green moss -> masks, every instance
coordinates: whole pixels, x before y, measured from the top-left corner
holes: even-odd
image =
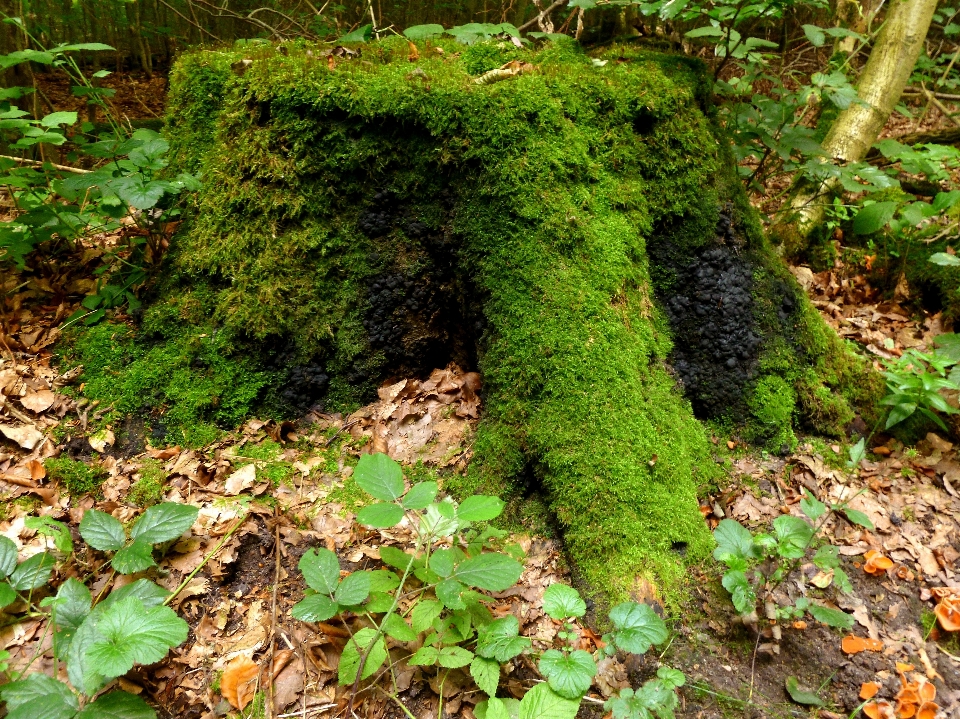
[[[750,408],[753,420],[751,427],[753,434],[750,438],[753,442],[761,443],[773,451],[781,451],[784,447],[791,452],[795,448],[797,441],[792,429],[793,419],[797,401],[794,389],[788,382],[779,376],[767,375],[758,382],[750,400]]]
[[[127,500],[134,505],[141,507],[148,507],[158,503],[163,499],[164,487],[167,475],[159,461],[151,459],[145,459],[141,465],[139,472],[139,477],[131,487],[127,495]]]
[[[71,497],[76,498],[89,494],[98,495],[102,482],[107,478],[107,473],[98,466],[88,464],[65,456],[45,459],[44,464],[50,479],[59,483]]]

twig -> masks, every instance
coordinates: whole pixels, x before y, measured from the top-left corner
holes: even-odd
[[[204,567],[206,563],[216,555],[234,533],[247,519],[247,515],[244,515],[231,527],[214,548],[203,560],[164,601],[162,605],[166,606],[183,590],[196,574]]]
[[[16,162],[33,166],[40,166],[48,164],[58,170],[81,174],[89,174],[94,171],[61,165],[53,163],[46,163],[41,161],[5,155],[0,155],[0,159],[12,160]]]
[[[332,703],[328,704],[324,704],[301,711],[278,715],[275,719],[290,719],[293,717],[302,717],[308,714],[312,714],[336,707],[337,703]]]
[[[340,427],[335,434],[328,439],[324,447],[329,447],[339,434],[346,429],[358,423],[361,419],[359,419],[349,422]]]
[[[551,12],[567,3],[567,0],[556,0],[555,2],[542,11],[536,16],[530,20],[518,27],[517,30],[521,32],[545,19]]]
[[[960,122],[950,110],[944,106],[942,102],[935,96],[935,94],[923,87],[924,91],[930,103],[934,105],[955,125],[960,126]]]
[[[909,87],[904,89],[903,94],[906,95],[920,95],[931,94],[935,97],[946,100],[960,100],[960,94],[952,94],[928,91],[924,92],[923,88],[917,88]]]

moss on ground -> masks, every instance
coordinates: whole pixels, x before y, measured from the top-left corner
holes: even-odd
[[[152,459],[145,459],[139,470],[139,476],[130,489],[126,497],[127,501],[139,507],[146,508],[162,502],[167,474],[158,460]]]
[[[236,423],[275,378],[255,361],[258,355],[324,372],[327,408],[355,406],[389,375],[425,371],[452,359],[480,369],[485,381],[485,407],[468,476],[445,482],[458,492],[496,492],[512,500],[513,518],[542,524],[544,503],[556,519],[582,584],[604,601],[622,598],[653,580],[669,594],[682,584],[686,564],[708,557],[713,541],[698,511],[697,491],[720,476],[706,433],[669,367],[674,340],[664,303],[697,258],[719,242],[718,223],[732,223],[724,261],[746,267],[752,294],[743,318],[764,342],[742,360],[740,395],[719,420],[748,424],[762,441],[791,440],[793,418],[835,435],[853,415],[853,403],[871,398],[863,364],[823,324],[764,240],[709,115],[708,80],[696,61],[618,46],[593,59],[572,42],[557,41],[532,51],[497,42],[465,47],[439,40],[412,65],[406,39],[395,38],[362,47],[362,59],[326,61],[307,48],[187,53],[172,71],[168,129],[178,169],[200,170],[204,183],[186,230],[173,243],[155,302],[145,311],[141,342],[114,341],[115,328],[96,328],[77,338],[75,352],[87,367],[87,395],[115,399],[123,412],[149,407],[186,427]],[[537,71],[497,83],[476,84],[473,76],[515,58],[532,62]],[[231,72],[232,63],[253,60],[242,75]]]
[[[87,495],[98,495],[101,485],[108,475],[105,471],[95,465],[91,465],[65,456],[45,459],[44,464],[49,478],[59,483],[71,497],[78,498]]]

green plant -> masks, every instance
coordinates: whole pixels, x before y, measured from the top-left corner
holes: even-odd
[[[98,466],[87,464],[79,460],[75,460],[65,456],[54,458],[48,458],[43,462],[50,478],[61,483],[71,497],[80,497],[87,494],[95,494],[108,474]]]
[[[538,716],[573,719],[597,671],[596,656],[576,647],[578,619],[586,613],[586,604],[572,587],[554,584],[544,593],[544,612],[565,625],[557,637],[561,645],[543,652],[537,665],[548,682],[534,686],[521,701],[497,698],[502,665],[531,650],[531,641],[519,635],[519,621],[511,615],[495,619],[486,605],[492,599],[483,592],[503,591],[514,585],[522,571],[517,547],[501,546],[504,531],[474,525],[497,518],[505,505],[498,497],[473,495],[458,503],[448,498],[438,500],[438,483],[424,480],[406,491],[401,467],[384,454],[362,455],[353,475],[358,487],[378,501],[362,508],[357,515],[357,523],[385,530],[406,520],[414,531],[412,552],[382,545],[379,556],[388,569],[359,570],[342,577],[337,555],[326,548],[309,550],[298,563],[308,588],[303,599],[292,608],[293,617],[306,621],[323,621],[345,611],[366,617],[368,625],[355,632],[344,650],[339,667],[339,683],[357,688],[361,681],[376,676],[395,676],[394,665],[400,661],[440,673],[441,701],[443,684],[450,669],[467,668],[477,685],[489,698],[476,706],[477,719],[510,717],[512,703],[522,716],[533,716],[533,707],[540,707]],[[610,610],[611,631],[603,636],[605,656],[622,650],[641,654],[669,637],[664,621],[649,606],[627,601]],[[665,669],[636,693],[627,690],[611,700],[609,708],[618,717],[669,717],[676,702],[674,690],[684,683],[681,672]],[[417,647],[403,658],[389,654],[384,637]],[[396,684],[389,695],[408,716],[412,716],[399,699]]]
[[[884,375],[887,387],[887,393],[882,402],[891,408],[884,425],[888,429],[917,413],[932,421],[947,432],[946,425],[937,413],[956,414],[960,411],[948,404],[941,392],[960,390],[960,375],[956,370],[950,371],[959,360],[954,355],[946,352],[923,353],[915,349],[908,349],[899,359],[886,361]]]
[[[822,589],[832,584],[845,594],[853,591],[849,578],[840,566],[839,553],[835,546],[819,543],[821,530],[832,513],[842,513],[851,522],[873,530],[872,524],[866,515],[843,504],[827,505],[807,494],[800,501],[800,509],[813,524],[802,518],[785,514],[773,521],[773,534],[762,533],[754,534],[734,519],[723,519],[713,533],[718,545],[713,556],[728,567],[722,578],[723,587],[730,593],[734,607],[741,615],[752,617],[755,623],[758,603],[763,606],[770,602],[777,587],[785,581],[815,549],[809,559],[821,572],[814,586]],[[775,615],[767,618],[779,620],[796,620],[808,613],[815,619],[830,626],[848,629],[853,626],[854,619],[843,611],[819,604],[806,597],[800,597],[792,605],[777,607]]]
[[[145,577],[95,599],[83,582],[71,577],[61,584],[55,594],[37,601],[34,593],[49,584],[58,559],[47,550],[18,564],[16,544],[0,536],[0,606],[8,607],[19,600],[26,609],[20,616],[49,616],[53,630],[52,651],[56,660],[65,662],[70,685],[40,672],[27,674],[32,661],[0,688],[0,700],[4,701],[8,719],[35,719],[39,716],[61,719],[151,719],[157,715],[142,699],[121,690],[101,691],[113,679],[129,672],[135,664],[151,664],[159,661],[187,638],[188,625],[166,605],[174,595]],[[169,503],[150,508],[132,525],[130,545],[119,521],[97,510],[88,510],[81,525],[81,536],[91,547],[111,551],[119,549],[112,562],[114,569],[124,574],[142,570],[153,565],[152,546],[173,540],[194,522],[199,511],[194,507]],[[55,548],[64,556],[74,548],[67,527],[46,517],[30,517],[27,524],[54,539]],[[119,560],[124,549],[140,556],[139,561]]]

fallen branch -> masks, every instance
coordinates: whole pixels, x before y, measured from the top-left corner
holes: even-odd
[[[926,94],[922,88],[906,87],[903,93],[905,95],[920,95],[931,94],[935,97],[940,99],[960,101],[960,94],[952,94],[926,91]]]
[[[949,109],[945,107],[941,101],[937,99],[936,94],[923,88],[928,100],[933,104],[956,126],[960,127],[960,121],[955,117],[955,113],[951,113]]]
[[[33,166],[42,166],[48,164],[57,170],[81,174],[88,174],[94,171],[78,168],[77,168],[34,160],[12,156],[0,155],[0,159],[12,160],[16,162]]]
[[[551,12],[567,3],[567,0],[557,0],[555,2],[542,11],[536,16],[530,20],[518,27],[518,31],[523,31],[532,26],[539,23],[548,16]]]

